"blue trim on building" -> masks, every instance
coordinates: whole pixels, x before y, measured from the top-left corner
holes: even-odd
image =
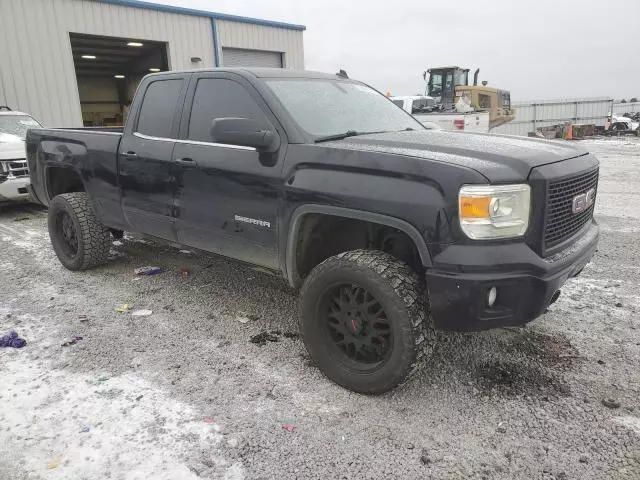
[[[279,22],[234,15],[224,14],[175,6],[158,4],[139,0],[97,0],[103,3],[154,10],[169,13],[206,17],[213,19],[230,21],[272,27],[302,31],[306,30],[306,26]]]
[[[214,59],[214,66],[219,68],[220,64],[220,60],[219,55],[220,55],[219,48],[219,40],[217,28],[216,19],[211,17],[211,22],[213,37]]]

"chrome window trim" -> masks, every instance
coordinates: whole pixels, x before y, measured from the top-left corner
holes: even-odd
[[[92,130],[92,127],[86,127],[85,129],[63,128],[57,128],[45,129],[47,130],[67,132],[89,133],[94,134],[109,135],[113,135],[122,136],[124,132],[113,132],[97,130]],[[34,127],[34,129],[44,129],[44,127]]]
[[[255,151],[257,150],[252,147],[238,145],[224,144],[210,142],[194,141],[195,140],[177,139],[151,136],[137,132],[134,132],[133,135],[139,138],[150,140],[162,141],[169,142],[173,142],[185,144],[208,146],[227,148],[240,150]]]

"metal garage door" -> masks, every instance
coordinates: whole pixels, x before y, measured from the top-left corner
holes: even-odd
[[[243,49],[227,48],[222,47],[222,64],[226,67],[268,67],[283,68],[281,52],[264,51]]]

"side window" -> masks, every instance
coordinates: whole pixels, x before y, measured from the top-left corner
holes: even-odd
[[[161,80],[151,83],[146,89],[138,120],[136,132],[147,135],[164,138],[175,138],[173,131],[176,108],[178,107],[178,101],[183,80],[181,79],[171,79],[169,80]]]
[[[188,139],[198,141],[211,142],[210,130],[214,119],[227,117],[248,118],[256,120],[263,129],[272,129],[271,125],[261,108],[242,85],[234,81],[226,79],[202,78],[197,83],[189,123]]]

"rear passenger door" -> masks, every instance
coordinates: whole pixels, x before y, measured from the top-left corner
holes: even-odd
[[[286,144],[284,132],[260,96],[250,84],[239,76],[220,72],[194,75],[188,91],[180,138],[174,152],[177,188],[176,195],[176,225],[178,239],[180,243],[274,269],[279,268],[276,241],[278,204],[281,191],[282,160]],[[262,128],[277,131],[282,141],[278,155],[267,162],[253,147],[213,143],[210,133],[213,119],[226,117],[247,118],[255,120]]]
[[[176,184],[172,169],[173,165],[173,152],[179,129],[182,108],[187,86],[187,76],[173,76],[154,78],[140,89],[132,109],[136,114],[127,125],[118,151],[118,162],[119,182],[122,194],[122,206],[124,215],[132,231],[136,231],[175,241],[176,237],[173,219],[174,200]]]

